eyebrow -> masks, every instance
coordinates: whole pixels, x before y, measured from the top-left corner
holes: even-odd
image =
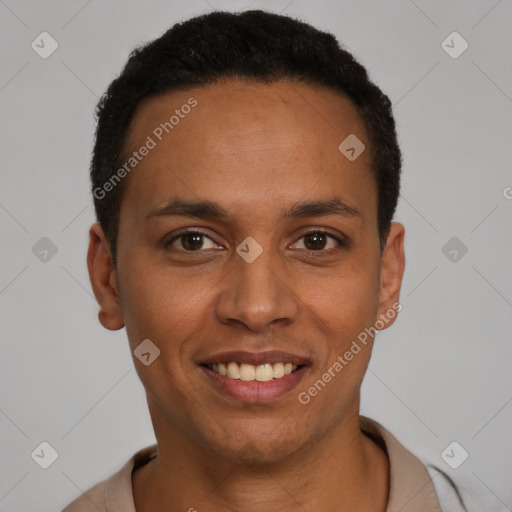
[[[162,216],[186,216],[204,219],[223,219],[229,216],[228,210],[217,203],[206,200],[191,201],[172,198],[164,207],[152,210],[146,215],[146,219]],[[352,217],[359,216],[361,212],[339,197],[319,200],[298,202],[287,208],[281,211],[282,218],[299,218],[313,216],[340,215],[346,217]]]

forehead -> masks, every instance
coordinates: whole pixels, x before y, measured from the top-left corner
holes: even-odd
[[[335,141],[343,134],[348,135],[351,128],[365,138],[366,130],[357,110],[348,97],[329,87],[284,80],[268,84],[231,79],[225,79],[211,85],[192,88],[182,91],[173,91],[143,100],[136,110],[131,123],[127,138],[127,146],[132,146],[137,136],[155,132],[159,125],[170,121],[173,139],[178,143],[189,137],[189,131],[185,128],[195,128],[199,123],[203,123],[202,129],[192,134],[197,138],[220,140],[223,135],[227,145],[232,139],[241,142],[245,133],[252,128],[264,135],[273,128],[275,132],[284,129],[276,143],[282,144],[288,140],[307,137],[305,141],[310,149],[319,143],[322,137],[327,144],[333,136]],[[193,97],[197,104],[192,110],[188,105]],[[163,136],[169,133],[164,130]],[[244,130],[240,132],[241,124]]]
[[[331,190],[336,186],[344,197],[352,195],[355,202],[358,189],[373,188],[369,151],[364,151],[354,162],[347,159],[338,148],[341,142],[353,134],[368,147],[369,143],[364,125],[355,107],[348,98],[330,88],[286,81],[271,84],[249,83],[237,79],[181,91],[174,91],[147,99],[139,105],[131,123],[125,147],[125,159],[151,139],[153,147],[130,174],[125,200],[137,199],[137,204],[153,207],[178,191],[193,199],[215,196],[236,201],[258,200],[263,201],[296,199],[315,188],[317,192]]]

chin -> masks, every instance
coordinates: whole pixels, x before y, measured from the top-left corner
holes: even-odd
[[[229,437],[225,437],[221,440],[215,440],[211,439],[210,442],[214,445],[213,449],[217,454],[233,463],[240,464],[256,469],[279,464],[298,451],[299,451],[306,441],[300,439],[298,431],[287,432],[274,427],[273,431],[268,432],[265,428],[257,429],[242,429],[235,431],[231,431]],[[228,428],[225,432],[229,432]]]

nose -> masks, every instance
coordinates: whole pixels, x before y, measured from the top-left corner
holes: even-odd
[[[293,291],[293,285],[286,272],[283,265],[270,249],[265,249],[257,259],[249,263],[237,255],[221,286],[215,305],[217,318],[223,323],[241,323],[252,331],[259,332],[263,331],[271,324],[282,323],[286,325],[293,322],[297,317],[299,310],[299,300]]]

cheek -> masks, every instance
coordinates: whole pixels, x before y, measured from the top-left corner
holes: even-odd
[[[316,388],[321,388],[323,398],[317,401],[317,407],[324,407],[326,403],[336,404],[338,413],[346,404],[350,403],[361,384],[371,356],[372,338],[369,333],[377,318],[378,306],[378,269],[376,261],[366,261],[359,257],[359,262],[347,266],[345,270],[330,279],[320,287],[317,283],[314,294],[309,290],[308,307],[319,321],[317,323],[325,336],[326,343],[318,350],[322,353],[312,381],[318,383],[312,393],[317,392]],[[325,392],[318,380],[325,382]]]
[[[379,283],[378,278],[378,272],[373,264],[369,266],[351,266],[325,280],[309,283],[308,289],[305,289],[304,301],[307,308],[314,312],[324,325],[331,338],[336,336],[336,344],[342,348],[349,338],[356,336],[366,327],[372,326],[376,319],[379,305],[378,298]]]
[[[125,277],[129,276],[121,288],[123,300],[122,306],[127,335],[138,376],[152,396],[163,408],[166,403],[170,407],[169,414],[178,415],[181,408],[186,408],[186,392],[191,373],[196,368],[190,361],[189,352],[190,342],[204,331],[200,324],[206,322],[211,310],[206,307],[209,289],[206,275],[202,279],[185,277],[177,272],[154,265],[152,270],[147,264],[134,262],[131,266],[125,266]],[[137,356],[137,347],[148,338],[160,352],[149,345],[158,355],[147,367]]]
[[[135,345],[146,338],[154,339],[158,346],[170,351],[178,350],[177,343],[169,343],[169,341],[186,339],[189,330],[193,327],[208,293],[209,286],[207,274],[195,277],[184,277],[175,270],[167,269],[160,266],[148,266],[146,262],[135,262],[125,267],[125,280],[121,283],[122,297],[122,306],[126,329],[131,344]]]

